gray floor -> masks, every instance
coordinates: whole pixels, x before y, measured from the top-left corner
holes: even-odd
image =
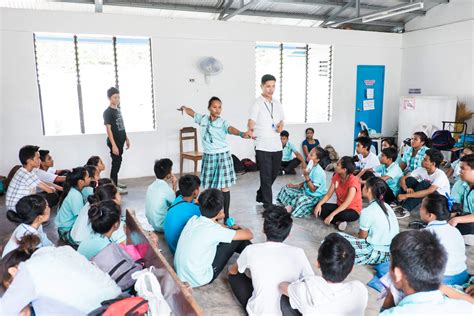
[[[248,173],[238,176],[237,184],[231,189],[231,214],[236,220],[237,224],[250,228],[254,234],[254,243],[266,241],[262,231],[262,220],[261,215],[263,208],[255,202],[255,192],[259,184],[258,173]],[[194,290],[194,296],[207,315],[244,315],[244,312],[232,295],[225,273],[222,273],[216,281],[209,285]],[[326,226],[322,221],[312,216],[304,219],[295,219],[291,234],[285,242],[291,245],[303,248],[316,274],[320,275],[320,271],[315,268],[318,248],[324,237],[336,229]],[[129,194],[123,197],[123,207],[135,210],[144,228],[149,229],[150,227],[144,216],[144,204],[146,188],[154,179],[149,177],[124,180],[128,187]],[[347,279],[352,280],[359,280],[366,284],[372,277],[372,269],[367,266],[355,266],[353,271]],[[377,299],[378,295],[376,291],[369,288],[369,300],[365,315],[377,315],[382,302]],[[278,194],[281,187],[290,182],[296,183],[302,180],[300,175],[278,177],[273,187],[274,197]],[[0,220],[0,239],[1,245],[5,245],[5,240],[9,238],[14,227],[1,215]],[[467,247],[469,273],[474,273],[474,247]],[[54,225],[50,224],[44,229],[53,241],[57,240]],[[346,232],[356,235],[358,228],[358,223],[350,223]],[[160,245],[166,258],[172,263],[172,258],[164,241]],[[414,218],[410,217],[399,222],[402,230],[407,229],[408,222]],[[4,197],[0,197],[0,213],[4,215]],[[235,262],[237,256],[233,257],[230,263]]]

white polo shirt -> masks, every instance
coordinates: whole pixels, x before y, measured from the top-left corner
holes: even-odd
[[[56,174],[45,171],[39,168],[35,168],[34,171],[37,176],[41,181],[50,183],[54,183],[55,179],[56,181],[57,176]]]
[[[280,134],[276,131],[278,123],[284,120],[284,114],[282,106],[280,102],[274,98],[270,102],[262,96],[259,96],[256,100],[254,104],[250,109],[249,118],[255,122],[254,135],[256,138],[255,142],[256,150],[271,152],[282,151],[282,144],[280,138]]]

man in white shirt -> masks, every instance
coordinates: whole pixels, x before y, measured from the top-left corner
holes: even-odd
[[[370,177],[374,175],[373,173],[374,169],[380,165],[380,161],[377,155],[371,152],[370,147],[373,141],[368,137],[358,137],[356,140],[356,151],[358,159],[356,163],[356,168],[360,170],[357,176],[363,180],[367,180]]]
[[[289,236],[293,221],[291,215],[282,206],[272,206],[263,212],[264,221],[263,229],[267,238],[267,242],[247,246],[240,255],[236,263],[229,268],[229,281],[232,290],[239,301],[249,315],[281,315],[280,302],[281,295],[278,287],[281,282],[288,281],[295,281],[301,278],[312,276],[314,273],[303,249],[282,243]],[[251,272],[251,279],[244,274],[247,269]]]
[[[262,202],[265,209],[273,204],[272,186],[279,172],[282,158],[282,144],[280,138],[280,134],[283,129],[284,123],[284,114],[282,106],[280,102],[272,97],[275,89],[276,78],[272,75],[267,74],[262,77],[261,82],[262,95],[257,98],[250,110],[248,125],[250,136],[255,136],[256,159],[260,171],[260,187],[257,192],[256,202]]]
[[[422,167],[416,169],[412,172],[404,176],[400,180],[400,185],[402,193],[398,195],[398,200],[402,203],[403,211],[410,211],[416,208],[421,202],[424,197],[432,193],[437,192],[444,196],[449,195],[450,191],[450,185],[449,180],[446,175],[439,167],[444,158],[441,152],[436,149],[429,149],[426,153],[422,163]],[[402,216],[396,216],[400,218]]]

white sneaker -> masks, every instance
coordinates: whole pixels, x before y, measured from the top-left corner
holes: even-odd
[[[117,187],[119,188],[126,189],[127,187],[127,185],[123,183],[118,182]]]
[[[410,212],[404,208],[400,206],[394,210],[395,214],[397,218],[397,219],[401,219],[406,218],[410,216]]]
[[[117,189],[119,193],[119,194],[124,195],[128,194],[128,191],[125,189],[118,187]]]
[[[345,221],[341,222],[337,225],[338,230],[342,231],[346,231],[345,230],[347,227],[347,222]]]
[[[467,235],[463,235],[463,238],[466,245],[470,246],[474,246],[474,234],[469,234]]]

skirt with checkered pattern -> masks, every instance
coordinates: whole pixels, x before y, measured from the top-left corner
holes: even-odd
[[[304,188],[297,189],[295,188],[289,188],[288,186],[284,186],[280,191],[277,197],[277,201],[286,206],[290,205],[292,208],[292,215],[296,217],[303,217],[311,215],[313,211],[314,206],[318,203],[319,200],[306,194]]]
[[[201,175],[201,186],[205,189],[210,188],[214,188],[218,189],[227,188],[231,186],[236,183],[236,176],[235,172],[232,158],[230,152],[223,152],[225,153],[209,154],[204,153],[202,162]]]
[[[390,260],[390,252],[381,251],[374,249],[373,246],[364,239],[360,239],[345,233],[338,233],[349,241],[355,250],[355,265],[374,265],[386,262]]]

